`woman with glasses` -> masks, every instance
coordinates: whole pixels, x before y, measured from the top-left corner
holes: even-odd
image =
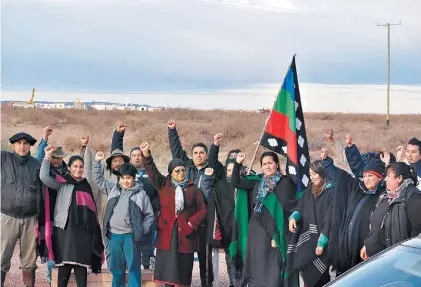
[[[186,175],[186,168],[184,162],[179,159],[173,159],[168,166],[168,175],[164,176],[160,173],[153,160],[149,147],[149,143],[145,142],[140,147],[142,154],[142,161],[147,174],[152,184],[159,193],[161,204],[157,224],[157,235],[155,245],[157,250],[154,274],[154,278],[156,286],[191,286],[194,256],[194,252],[198,252],[198,245],[197,230],[200,223],[206,218],[206,207],[202,193],[199,188],[189,181]]]

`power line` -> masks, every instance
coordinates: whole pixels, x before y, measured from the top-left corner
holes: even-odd
[[[387,22],[385,23],[377,23],[377,26],[387,27],[387,35],[388,55],[388,62],[387,81],[387,125],[389,128],[389,123],[390,117],[389,119],[390,111],[390,30],[391,26],[400,26],[401,24],[401,22],[397,23],[393,23]]]

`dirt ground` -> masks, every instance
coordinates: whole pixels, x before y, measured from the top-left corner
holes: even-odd
[[[6,278],[5,287],[14,287],[23,286],[22,277],[21,272],[19,268],[20,263],[19,256],[19,246],[17,243],[12,260],[12,264],[11,269],[7,274]],[[226,270],[224,255],[220,253],[219,258],[219,283],[213,285],[216,287],[229,287],[229,282]],[[46,265],[42,264],[38,260],[38,268],[36,272],[36,287],[48,287],[49,285],[47,280]],[[200,287],[199,264],[196,260],[194,266],[193,274],[192,287]],[[95,287],[94,285],[90,287]]]

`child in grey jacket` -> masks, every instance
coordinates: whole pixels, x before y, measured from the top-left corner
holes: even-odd
[[[125,286],[125,281],[126,265],[129,272],[128,281],[128,286],[141,286],[141,273],[140,269],[141,261],[140,243],[142,239],[149,230],[151,225],[154,221],[154,213],[149,198],[143,188],[143,184],[135,181],[137,170],[132,164],[128,163],[121,165],[119,179],[117,183],[111,183],[104,179],[100,162],[105,156],[103,152],[98,152],[95,157],[95,161],[92,169],[94,181],[98,184],[100,188],[108,197],[103,226],[103,231],[106,236],[108,246],[110,253],[109,265],[108,267],[113,276],[113,286]]]

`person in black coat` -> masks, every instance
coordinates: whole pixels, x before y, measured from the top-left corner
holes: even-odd
[[[297,206],[289,218],[289,229],[291,233],[289,237],[288,254],[288,261],[290,272],[296,273],[300,272],[307,287],[325,286],[330,280],[330,276],[329,271],[330,261],[327,248],[330,235],[331,223],[331,213],[333,208],[332,204],[333,194],[337,192],[332,184],[327,181],[322,163],[320,159],[310,164],[310,173],[311,185],[306,188]]]
[[[231,181],[232,174],[237,155],[242,151],[238,149],[231,150],[227,155],[225,162],[225,166],[218,161],[220,143],[223,138],[223,134],[219,133],[214,136],[214,142],[209,149],[208,166],[214,169],[213,178],[213,183],[208,200],[207,213],[207,242],[214,248],[218,248],[224,250],[230,286],[234,286],[236,271],[232,261],[229,255],[229,248],[231,241],[234,218],[234,214],[236,189],[232,186]],[[244,166],[242,166],[241,177],[246,173]]]
[[[421,208],[421,192],[416,188],[417,182],[417,175],[416,171],[413,167],[401,162],[391,164],[387,170],[386,184],[387,192],[382,194],[371,217],[370,224],[370,232],[367,238],[364,242],[364,247],[360,250],[360,255],[363,260],[366,260],[372,256],[393,245],[415,236],[421,233],[421,217],[419,211]]]
[[[381,160],[373,160],[363,168],[363,181],[357,178],[353,178],[350,174],[336,167],[336,185],[337,191],[333,196],[333,203],[331,232],[328,245],[332,255],[333,267],[339,274],[348,270],[361,262],[360,251],[369,232],[370,217],[381,195],[385,193],[384,175],[385,165]]]

